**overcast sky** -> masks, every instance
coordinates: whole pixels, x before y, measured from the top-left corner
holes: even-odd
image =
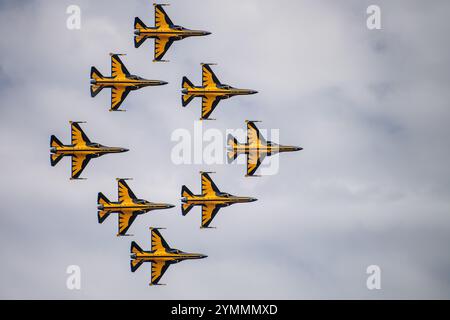
[[[148,40],[137,50],[133,44],[133,22],[136,15],[149,26],[154,25],[152,1],[0,1],[0,52],[0,128],[1,156],[0,298],[135,298],[139,299],[254,298],[288,299],[311,298],[450,298],[450,230],[449,65],[448,21],[449,1],[171,1],[166,10],[174,23],[212,32],[211,36],[188,39],[174,43],[165,56],[169,63],[153,63],[153,41]],[[200,62],[216,62],[214,69],[220,80],[233,86],[258,90],[259,94],[222,101],[204,127],[222,130],[245,127],[244,119],[261,119],[260,128],[280,130],[280,143],[303,146],[303,151],[281,155],[278,175],[246,179],[244,165],[176,165],[171,162],[172,132],[182,127],[191,131],[201,112],[198,98],[182,109],[180,96],[181,78],[185,75],[197,85],[201,82]],[[69,181],[70,159],[63,159],[55,168],[49,165],[49,136],[54,133],[64,144],[70,141],[68,120],[85,120],[83,127],[92,141],[131,149],[127,153],[105,156],[90,162],[83,174],[85,181]],[[96,198],[99,190],[113,201],[117,195],[116,177],[133,177],[129,184],[137,196],[151,201],[173,203],[177,207],[140,216],[129,230],[135,237],[116,238],[117,218],[113,215],[100,225],[97,221]],[[169,268],[161,282],[168,286],[149,287],[150,263],[131,273],[129,267],[129,249],[132,239],[145,249],[150,249],[149,226],[167,227],[162,233],[171,246],[182,250],[207,254],[207,259],[183,262]],[[95,99],[89,95],[89,69],[95,65],[105,76],[110,74],[110,52],[128,54],[122,58],[130,72],[146,78],[169,81],[167,86],[145,88],[130,93],[123,105],[127,112],[109,112],[110,90],[103,90]],[[256,197],[260,201],[223,208],[212,223],[217,229],[200,230],[200,208],[195,208],[184,218],[180,211],[180,190],[183,183],[196,193],[200,192],[199,170],[214,170],[213,179],[222,191]],[[381,7],[382,30],[366,29],[366,7],[373,3]],[[81,8],[81,30],[66,29],[66,8],[73,3]],[[366,289],[366,267],[377,264],[381,269],[381,290]],[[81,290],[66,289],[67,265],[81,266]]]

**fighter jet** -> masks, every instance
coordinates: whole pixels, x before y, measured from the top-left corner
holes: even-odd
[[[64,156],[72,156],[72,162],[71,179],[81,179],[80,175],[88,163],[91,158],[96,158],[109,153],[119,153],[128,151],[128,149],[117,147],[110,147],[104,146],[98,143],[91,142],[81,128],[79,124],[84,122],[78,122],[70,121],[71,127],[71,145],[63,145],[53,134],[50,140],[50,148],[51,156],[50,154],[51,166],[55,166]]]
[[[111,102],[110,111],[124,111],[119,109],[119,108],[131,90],[136,90],[144,87],[164,85],[168,83],[168,82],[157,80],[148,80],[135,75],[131,75],[119,57],[121,54],[111,54],[111,77],[104,77],[95,67],[91,67],[91,88],[91,97],[95,97],[103,88],[111,88]]]
[[[190,30],[180,26],[174,25],[163,8],[166,4],[154,4],[155,12],[155,27],[148,27],[137,17],[135,18],[134,27],[135,31],[134,32],[135,36],[134,40],[135,48],[137,48],[148,38],[155,38],[154,53],[154,61],[165,61],[161,60],[174,41],[182,40],[182,39],[193,36],[203,36],[211,34],[210,32],[198,30]]]
[[[170,248],[158,230],[163,228],[150,228],[151,234],[151,251],[144,251],[133,241],[130,248],[131,258],[130,264],[132,273],[134,272],[145,262],[152,262],[151,271],[151,280],[149,285],[161,285],[159,282],[163,275],[167,270],[170,265],[189,259],[199,259],[206,258],[206,255],[195,253],[187,253],[177,249]]]
[[[208,228],[210,224],[218,212],[222,207],[226,207],[236,203],[253,202],[257,200],[256,198],[235,196],[228,193],[221,192],[212,180],[208,173],[209,172],[201,172],[201,195],[195,195],[183,184],[181,192],[182,200],[182,215],[184,216],[191,210],[193,206],[202,206],[202,211],[201,228]]]
[[[247,143],[240,144],[237,139],[231,135],[228,135],[227,144],[230,149],[227,154],[229,163],[233,162],[240,154],[247,154],[247,172],[246,176],[257,176],[254,174],[266,156],[270,156],[277,153],[303,150],[303,148],[294,146],[283,146],[270,141],[266,141],[264,137],[260,133],[258,128],[256,127],[255,123],[260,121],[250,121],[246,120],[247,126]]]
[[[209,117],[221,99],[227,99],[233,96],[240,95],[245,95],[256,94],[258,91],[247,89],[238,89],[226,84],[221,84],[220,82],[210,67],[211,64],[202,63],[202,86],[194,86],[190,80],[186,77],[183,77],[182,84],[182,103],[183,107],[187,106],[192,99],[196,97],[202,97],[202,111],[200,120],[214,120],[209,118]]]
[[[126,179],[117,179],[118,183],[118,202],[110,202],[102,192],[98,193],[98,222],[101,223],[112,213],[118,213],[118,231],[117,236],[128,236],[126,233],[131,225],[138,215],[143,214],[152,210],[173,208],[174,205],[162,203],[153,203],[142,199],[138,199],[125,181]]]

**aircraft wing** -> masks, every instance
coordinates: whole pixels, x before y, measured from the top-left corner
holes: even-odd
[[[203,96],[202,99],[202,114],[201,119],[207,119],[211,114],[221,99],[221,97],[219,96]]]
[[[118,109],[125,99],[131,90],[127,87],[123,86],[113,86],[111,89],[111,110],[118,110]]]
[[[211,178],[208,173],[202,172],[201,175],[202,195],[215,195],[215,194],[220,192],[220,191]]]
[[[223,206],[219,204],[206,204],[202,205],[202,216],[201,227],[203,228],[207,228],[210,224],[218,212]]]
[[[84,146],[91,142],[90,141],[89,139],[83,131],[80,126],[78,122],[72,122],[71,125],[71,141],[72,145],[82,145]]]
[[[150,285],[157,285],[161,279],[163,275],[167,270],[171,263],[172,262],[166,261],[157,260],[152,262],[151,273],[151,280]]]
[[[137,212],[120,212],[118,215],[118,235],[122,235],[120,236],[126,235],[126,233],[131,225],[133,223],[137,216]]]
[[[159,60],[161,60],[170,47],[174,41],[174,37],[164,37],[160,36],[162,37],[156,37],[155,39],[154,52],[154,59],[158,61]]]
[[[248,153],[247,158],[247,175],[250,176],[254,175],[256,171],[261,164],[263,160],[265,157],[265,153],[261,153],[255,150],[252,150]]]
[[[117,77],[124,78],[130,75],[129,71],[127,69],[117,54],[113,54],[112,56],[111,54],[111,76],[115,78]]]
[[[159,251],[164,251],[167,249],[171,249],[170,247],[160,233],[157,228],[153,228],[152,230],[151,228],[151,250],[154,251],[154,250]]]
[[[137,198],[124,179],[119,179],[118,182],[118,200],[120,203],[125,202],[134,202],[132,201],[137,199]]]
[[[156,6],[155,4],[155,27],[160,28],[168,28],[173,25],[173,23],[165,11],[162,6],[157,4]]]
[[[91,157],[90,155],[82,154],[73,154],[72,157],[71,178],[74,179],[78,179],[84,169],[87,165]]]
[[[202,67],[202,86],[205,87],[216,87],[220,85],[222,85],[221,84],[217,77],[214,73],[211,68],[208,64],[203,64]]]
[[[249,146],[264,145],[267,143],[263,136],[260,134],[259,130],[256,126],[253,121],[248,121],[247,124],[247,144],[248,142]]]

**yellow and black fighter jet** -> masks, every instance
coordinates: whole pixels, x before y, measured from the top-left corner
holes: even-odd
[[[226,207],[236,203],[253,202],[258,199],[250,197],[234,196],[228,193],[221,192],[212,180],[207,172],[201,172],[201,195],[195,195],[183,184],[181,192],[182,200],[182,216],[186,215],[191,210],[193,206],[202,206],[201,228],[208,228],[210,224],[218,212],[222,207]]]
[[[101,223],[112,213],[118,213],[118,231],[117,236],[128,236],[126,233],[131,225],[138,215],[143,214],[152,210],[165,209],[174,207],[174,205],[163,203],[153,203],[146,200],[140,199],[137,198],[126,182],[127,179],[117,179],[118,183],[118,202],[110,202],[102,192],[98,193],[98,222]]]
[[[167,270],[170,265],[189,259],[199,259],[206,258],[206,255],[195,253],[187,253],[177,249],[170,248],[158,230],[163,228],[150,228],[151,234],[151,251],[143,251],[133,240],[130,251],[131,255],[131,262],[130,260],[131,271],[134,272],[140,267],[143,262],[152,262],[151,271],[151,280],[149,285],[160,285],[159,282],[163,275]]]
[[[147,38],[155,38],[154,53],[154,61],[165,61],[161,60],[174,41],[182,40],[182,39],[193,36],[203,36],[211,34],[210,32],[198,30],[191,30],[180,26],[174,25],[162,7],[168,4],[154,4],[155,12],[155,27],[148,27],[137,17],[135,18],[134,27],[135,31],[134,32],[135,36],[134,40],[135,48],[138,48]]]
[[[144,87],[164,85],[168,83],[168,82],[157,80],[148,80],[135,75],[131,75],[119,57],[121,54],[111,54],[111,77],[104,77],[95,67],[91,67],[91,96],[94,97],[104,88],[111,88],[111,100],[110,111],[124,111],[119,109],[119,108],[131,90],[136,90]]]
[[[186,77],[183,77],[182,84],[182,103],[183,107],[187,106],[192,99],[196,97],[202,97],[202,111],[200,120],[207,120],[221,99],[227,99],[233,96],[240,95],[245,95],[256,94],[258,91],[247,89],[238,89],[228,85],[221,83],[213,72],[210,66],[211,64],[202,63],[202,86],[194,86],[190,80]]]
[[[303,148],[294,146],[283,146],[270,141],[266,141],[264,137],[260,133],[258,128],[256,127],[255,123],[260,121],[250,121],[246,120],[247,126],[247,143],[240,144],[231,134],[228,136],[227,143],[230,149],[227,154],[228,162],[231,163],[236,159],[238,155],[243,154],[247,155],[247,172],[246,176],[257,176],[254,174],[266,156],[270,156],[277,153],[303,150]]]
[[[65,156],[72,156],[72,162],[71,179],[82,179],[78,178],[88,163],[90,159],[99,157],[109,153],[119,153],[128,151],[128,149],[117,147],[110,147],[104,146],[98,143],[91,142],[81,128],[79,124],[84,122],[76,122],[70,121],[71,127],[71,145],[63,145],[53,134],[50,140],[50,150],[51,154],[50,157],[51,165],[54,166]]]

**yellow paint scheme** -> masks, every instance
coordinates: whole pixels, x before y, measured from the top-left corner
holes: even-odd
[[[223,207],[229,206],[236,203],[252,202],[257,200],[257,199],[250,197],[235,196],[227,193],[221,192],[214,183],[208,173],[202,172],[201,175],[202,195],[194,195],[185,187],[183,187],[182,196],[182,203],[183,201],[182,209],[183,215],[186,215],[192,206],[202,205],[202,209],[201,228],[207,228],[210,224],[219,210]]]
[[[53,136],[50,145],[51,149],[51,157],[52,165],[55,165],[60,158],[64,156],[72,156],[72,162],[71,179],[78,179],[84,169],[87,165],[90,159],[102,156],[102,155],[110,153],[119,153],[128,151],[128,149],[117,147],[108,147],[95,143],[90,142],[86,135],[81,128],[78,122],[70,122],[71,126],[71,145],[64,145],[58,141]]]
[[[302,150],[303,148],[292,146],[285,146],[266,141],[253,121],[247,121],[247,143],[236,143],[234,139],[229,139],[228,144],[230,149],[228,152],[228,159],[232,161],[240,154],[247,154],[247,176],[255,175],[256,171],[266,156],[270,156],[277,153],[297,151]]]
[[[208,64],[202,64],[202,86],[195,86],[191,85],[187,82],[183,82],[183,101],[185,106],[187,101],[195,97],[202,97],[202,109],[201,120],[208,119],[215,108],[222,99],[227,99],[233,96],[240,95],[249,95],[257,93],[256,91],[248,89],[240,89],[234,88],[228,85],[221,84],[220,82]]]
[[[93,98],[102,88],[111,88],[111,100],[110,111],[117,111],[131,90],[136,90],[148,86],[154,86],[167,84],[167,82],[158,80],[149,80],[133,75],[131,75],[117,54],[111,54],[111,77],[104,77],[94,69],[91,72],[91,90]]]
[[[155,203],[140,199],[137,198],[124,179],[118,179],[118,202],[113,202],[105,200],[103,195],[99,195],[98,205],[99,213],[99,222],[102,223],[104,219],[103,217],[107,216],[111,213],[118,213],[118,231],[117,236],[125,236],[129,228],[138,215],[154,210],[173,208],[173,205],[164,203]]]
[[[143,251],[135,242],[132,242],[130,251],[131,255],[131,260],[130,262],[132,273],[144,262],[151,262],[151,280],[150,285],[158,285],[160,280],[165,272],[171,264],[174,264],[187,259],[201,259],[206,257],[206,255],[195,253],[187,253],[170,247],[165,240],[157,228],[150,228],[151,232],[151,251]]]
[[[155,4],[155,27],[148,27],[138,18],[135,19],[135,48],[139,47],[147,38],[155,38],[154,61],[161,61],[161,60],[173,42],[192,36],[202,36],[210,34],[210,33],[206,31],[185,29],[187,28],[174,25],[163,8],[163,5],[159,4]]]

